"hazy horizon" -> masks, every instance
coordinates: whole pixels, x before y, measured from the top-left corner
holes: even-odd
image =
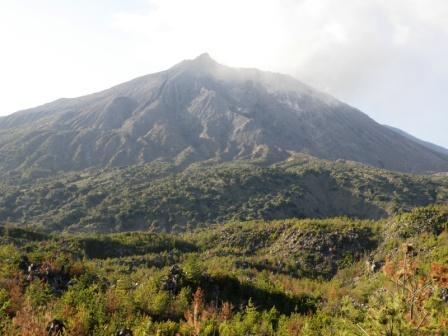
[[[448,3],[441,0],[420,1],[412,0],[403,5],[403,1],[348,0],[338,4],[331,0],[231,1],[224,2],[199,0],[184,2],[177,0],[134,0],[123,3],[117,0],[91,2],[84,0],[71,4],[48,0],[37,3],[27,0],[15,1],[5,0],[0,5],[0,37],[5,51],[0,56],[0,88],[3,93],[0,115],[6,115],[64,97],[75,97],[99,91],[136,77],[166,69],[184,59],[191,59],[206,51],[219,63],[237,67],[251,67],[288,74],[361,110],[380,123],[397,127],[424,140],[448,147],[447,117],[444,93],[448,87],[448,43],[448,22],[444,19],[448,13]]]

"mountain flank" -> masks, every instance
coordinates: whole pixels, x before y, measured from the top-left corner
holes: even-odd
[[[429,149],[442,154],[443,155],[448,155],[448,149],[430,142],[419,139],[416,137],[404,131],[397,128],[385,125],[385,126],[399,134],[404,136],[409,139],[420,144]]]

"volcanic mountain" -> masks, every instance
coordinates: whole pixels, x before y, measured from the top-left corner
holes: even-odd
[[[31,109],[20,111],[0,119],[0,171],[10,173],[27,171],[39,176],[61,171],[71,171],[94,167],[120,166],[145,163],[157,160],[169,161],[179,165],[208,160],[220,162],[245,159],[273,162],[282,160],[297,152],[307,153],[320,158],[335,160],[339,159],[357,161],[368,165],[404,172],[433,172],[448,171],[448,155],[431,149],[376,122],[360,111],[289,76],[252,69],[231,68],[217,63],[206,53],[192,60],[186,60],[165,71],[141,77],[98,93],[71,99],[62,99]]]

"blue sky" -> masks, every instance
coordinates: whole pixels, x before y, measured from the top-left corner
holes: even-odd
[[[398,127],[426,140],[448,147],[448,113],[447,109],[448,71],[448,2],[444,0],[229,0],[133,0],[129,1],[107,0],[39,0],[0,0],[0,88],[2,95],[1,116],[63,97],[74,97],[103,89],[138,76],[164,69],[186,58],[192,58],[205,51],[219,62],[233,66],[252,67],[287,73],[360,109],[379,122]]]

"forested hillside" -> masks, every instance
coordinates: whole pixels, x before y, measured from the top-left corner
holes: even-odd
[[[195,227],[235,220],[302,218],[321,218],[339,216],[348,216],[353,218],[376,219],[418,206],[440,203],[448,201],[448,178],[441,176],[421,176],[391,172],[351,162],[341,161],[336,162],[319,160],[305,155],[296,155],[286,161],[269,166],[246,162],[236,162],[217,165],[198,164],[178,172],[175,166],[165,163],[154,163],[145,165],[101,170],[93,170],[26,182],[14,181],[1,185],[0,202],[0,222],[35,227],[48,231],[95,232],[110,232],[152,229],[156,231],[182,231]]]

